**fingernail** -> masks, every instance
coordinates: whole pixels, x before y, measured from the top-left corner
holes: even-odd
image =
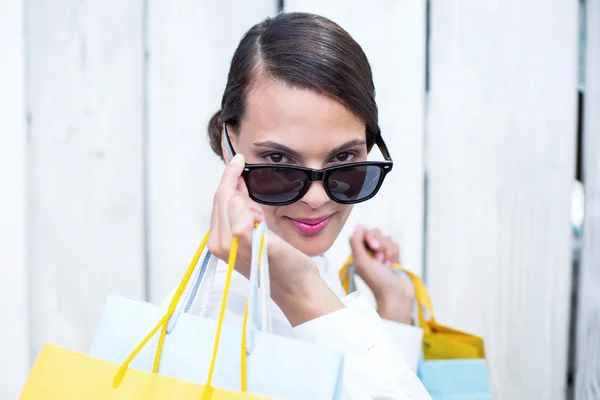
[[[231,163],[236,163],[240,161],[241,160],[241,156],[240,154],[236,154],[231,160]]]
[[[380,254],[377,254],[376,258],[379,262],[383,262],[384,260],[384,255],[382,253],[378,253]]]
[[[376,249],[380,247],[380,243],[376,240],[372,240],[370,241],[371,247],[374,247],[372,248]]]

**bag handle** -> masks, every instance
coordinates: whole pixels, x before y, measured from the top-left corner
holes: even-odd
[[[252,262],[250,278],[251,290],[249,297],[255,305],[257,297],[260,299],[260,311],[250,305],[250,314],[254,316],[258,322],[252,328],[261,331],[272,332],[272,318],[270,314],[268,306],[270,297],[270,289],[268,269],[268,258],[266,255],[266,246],[267,236],[264,236],[265,244],[265,252],[259,251],[259,247],[263,245],[261,234],[265,235],[267,230],[266,223],[261,228],[261,224],[256,223],[252,241]],[[201,292],[205,279],[214,280],[214,272],[216,268],[217,260],[209,251],[205,251],[199,262],[200,268],[196,268],[174,312],[169,321],[167,331],[167,335],[171,334],[176,325],[181,314],[187,313],[193,303],[207,294]],[[253,286],[257,288],[262,287],[261,291],[252,291]],[[259,271],[258,274],[251,271]],[[260,285],[258,282],[260,276]]]
[[[392,263],[392,269],[402,272],[408,276],[413,284],[415,291],[417,313],[420,327],[424,330],[425,333],[429,333],[437,327],[437,322],[436,324],[432,303],[427,289],[421,278],[397,263]],[[428,312],[429,319],[427,320],[424,314],[424,310]]]
[[[179,301],[182,296],[208,240],[210,232],[209,230],[204,237],[181,281],[177,288],[175,293],[169,304],[167,311],[152,330],[132,352],[126,359],[120,367],[115,376],[113,382],[113,387],[117,388],[121,383],[128,367],[131,362],[156,333],[162,328],[153,367],[152,374],[157,372],[165,336],[169,320],[175,310]]]
[[[254,344],[254,338],[256,330],[261,331],[271,332],[272,319],[269,310],[270,288],[269,267],[267,249],[267,227],[264,222],[259,224],[253,232],[250,277],[250,292],[248,300],[246,312],[252,316],[252,323],[250,329],[246,330],[246,347],[244,351],[249,355],[252,351]],[[249,318],[245,315],[246,320]]]
[[[170,335],[175,328],[181,315],[188,312],[192,304],[195,300],[199,290],[207,275],[214,275],[214,270],[216,267],[216,258],[206,249],[198,262],[198,263],[175,309],[168,322],[166,335]],[[158,315],[162,316],[165,311],[161,310]],[[168,305],[163,308],[168,309]]]
[[[151,331],[131,353],[119,368],[113,380],[113,388],[118,388],[122,381],[131,362],[159,330],[161,330],[152,372],[157,374],[169,320],[176,308],[195,269],[199,259],[206,246],[210,233],[210,229],[203,239],[188,268],[173,297],[165,314]],[[225,314],[232,275],[235,265],[237,254],[238,240],[235,236],[232,241],[228,262],[228,269],[221,304],[212,354],[207,381],[204,392],[203,399],[207,400],[212,398],[212,382]],[[245,392],[246,384],[246,352],[242,350],[242,386]],[[245,343],[245,330],[242,333],[242,342]]]
[[[241,371],[241,392],[247,392],[247,358],[252,352],[254,346],[256,330],[260,331],[264,331],[266,326],[267,333],[271,331],[271,318],[268,308],[268,302],[270,298],[270,282],[268,265],[266,224],[263,222],[254,226],[258,227],[253,231],[250,277],[251,288],[244,312],[242,328]],[[257,301],[260,296],[262,312],[258,311]],[[253,316],[253,322],[248,329],[249,314]],[[260,276],[260,285],[263,290],[259,290],[259,274]],[[258,322],[258,316],[262,318]],[[262,292],[262,296],[258,295]]]
[[[431,300],[427,289],[422,279],[402,266],[398,263],[393,263],[391,267],[396,271],[401,271],[407,275],[412,282],[415,289],[416,301],[419,325],[427,334],[437,327]],[[352,255],[350,255],[340,271],[339,274],[342,285],[347,294],[351,293],[355,291],[354,280],[354,264]],[[427,311],[429,319],[426,319],[424,311]]]

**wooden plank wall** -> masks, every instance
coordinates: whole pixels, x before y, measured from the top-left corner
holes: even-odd
[[[20,387],[24,382],[30,366],[30,358],[27,304],[27,247],[26,238],[27,216],[26,178],[28,171],[26,167],[27,156],[26,149],[27,144],[25,120],[25,61],[23,1],[0,1],[0,183],[0,260],[0,315],[3,321],[0,336],[0,398],[13,399],[18,397]]]
[[[390,235],[401,244],[402,262],[408,268],[420,274],[422,270],[423,238],[423,136],[425,107],[426,17],[426,1],[377,1],[369,2],[358,0],[285,0],[284,5],[285,11],[299,11],[317,13],[330,18],[349,32],[365,51],[373,71],[382,132],[395,163],[393,172],[388,177],[380,193],[373,199],[356,207],[351,220],[330,252],[331,262],[341,265],[350,252],[348,240],[357,222],[369,227],[378,228]]]
[[[74,0],[26,2],[0,1],[0,55],[15,62],[0,64],[0,110],[0,178],[3,183],[0,212],[0,297],[8,327],[0,330],[0,356],[13,362],[0,362],[0,398],[16,398],[31,362],[45,340],[86,351],[108,292],[160,302],[175,285],[209,223],[211,201],[223,165],[207,145],[206,122],[219,107],[230,59],[243,33],[254,24],[277,12],[278,0],[164,1],[152,0],[79,2]],[[403,264],[422,274],[424,235],[427,242],[427,277],[441,322],[485,336],[496,399],[563,399],[565,390],[570,279],[570,195],[574,175],[577,69],[577,2],[451,2],[432,3],[429,107],[425,94],[426,1],[286,0],[285,10],[317,12],[332,18],[351,33],[363,47],[373,67],[382,130],[397,165],[377,198],[358,207],[330,254],[333,263],[341,263],[349,251],[347,240],[357,222],[385,230],[401,243]],[[598,77],[589,70],[600,70],[600,7],[597,0],[588,0],[588,83],[586,98],[586,182],[588,199],[580,301],[578,399],[598,398],[598,358],[587,357],[598,341],[598,250],[589,245],[599,236],[599,117],[589,110],[600,108]],[[424,205],[424,173],[429,175],[428,210]],[[423,213],[428,213],[427,233],[423,229]]]
[[[86,2],[66,0],[59,3],[52,1],[29,2],[26,15],[28,60],[27,79],[27,111],[29,118],[29,206],[28,213],[30,322],[33,354],[37,355],[43,342],[49,341],[83,351],[88,349],[107,295],[113,293],[136,298],[144,298],[144,271],[143,154],[144,150],[143,119],[143,1],[106,0]]]
[[[579,283],[577,353],[575,399],[580,400],[591,400],[600,398],[600,246],[600,239],[600,0],[587,0],[586,65],[584,119],[584,178],[586,197],[585,219],[583,237],[583,245]]]
[[[577,94],[578,2],[511,1],[502,2],[433,2],[431,21],[430,108],[427,131],[427,165],[429,177],[429,199],[427,237],[427,278],[440,322],[485,336],[495,399],[563,399],[565,395],[571,270],[570,198],[574,178]]]

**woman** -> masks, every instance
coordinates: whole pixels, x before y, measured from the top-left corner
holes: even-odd
[[[211,148],[228,163],[214,198],[208,249],[221,260],[227,260],[233,235],[239,237],[238,257],[228,305],[227,321],[241,323],[248,290],[251,233],[255,221],[266,220],[269,228],[269,256],[274,332],[336,348],[346,353],[344,398],[393,399],[430,399],[418,379],[404,361],[393,331],[394,324],[410,320],[410,285],[391,271],[388,264],[398,259],[398,247],[378,231],[369,231],[359,227],[350,241],[358,273],[369,286],[376,297],[379,315],[359,292],[345,297],[334,270],[328,266],[322,255],[331,247],[347,220],[354,204],[375,196],[392,164],[378,127],[378,114],[370,65],[360,46],[340,26],[322,17],[301,13],[279,14],[251,28],[243,38],[233,57],[221,108],[208,123]],[[202,287],[188,312],[217,316],[227,264],[220,261],[215,276],[203,280]],[[367,154],[375,144],[388,161],[367,163]],[[374,258],[367,253],[367,245],[376,252]]]

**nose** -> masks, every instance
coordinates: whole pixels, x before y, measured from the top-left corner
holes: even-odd
[[[305,204],[314,209],[317,209],[326,203],[330,200],[326,192],[322,181],[317,181],[312,183],[306,193],[299,201]]]

